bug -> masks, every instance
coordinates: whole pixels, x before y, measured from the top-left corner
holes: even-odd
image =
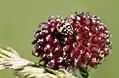
[[[63,21],[60,22],[57,27],[58,32],[64,35],[72,35],[73,33],[73,28],[71,24],[71,23],[68,22],[63,20]]]

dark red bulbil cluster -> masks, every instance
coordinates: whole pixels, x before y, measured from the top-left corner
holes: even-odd
[[[44,65],[50,68],[57,69],[61,67],[68,68],[69,66],[76,67],[83,67],[85,68],[89,66],[95,68],[104,58],[106,56],[109,54],[111,48],[111,44],[109,39],[110,37],[110,33],[105,24],[103,24],[99,17],[89,14],[91,13],[86,13],[83,12],[79,13],[75,13],[75,15],[71,15],[64,19],[60,19],[62,18],[59,16],[54,17],[54,16],[49,17],[48,22],[41,23],[39,29],[34,33],[35,39],[33,42],[33,43],[35,46],[35,52],[33,52],[34,55],[41,58],[42,61],[44,61]]]

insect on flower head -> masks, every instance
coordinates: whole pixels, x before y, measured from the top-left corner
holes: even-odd
[[[64,35],[72,35],[73,33],[73,28],[71,24],[72,23],[70,23],[66,21],[62,20],[58,25],[57,28],[58,32]]]

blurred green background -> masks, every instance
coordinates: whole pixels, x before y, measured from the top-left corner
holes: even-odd
[[[101,17],[105,23],[106,23],[112,34],[112,39],[111,39],[113,43],[113,47],[111,55],[108,58],[107,57],[105,62],[99,66],[100,67],[96,69],[91,71],[90,76],[90,78],[119,78],[119,69],[118,52],[119,28],[119,8],[118,10],[119,4],[119,0],[0,0],[0,45],[9,46],[10,46],[16,50],[21,56],[32,61],[36,61],[37,58],[33,57],[31,53],[33,46],[32,47],[31,42],[33,39],[33,33],[37,27],[40,22],[47,21],[47,18],[51,15],[56,15],[58,14],[65,17],[71,13],[75,12],[76,11],[81,11],[90,12]],[[17,77],[13,76],[13,72],[12,72],[8,70],[3,70],[5,71],[0,71],[0,78],[15,78]]]

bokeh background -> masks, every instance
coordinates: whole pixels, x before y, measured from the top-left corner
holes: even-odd
[[[98,67],[100,68],[95,69],[90,72],[90,78],[119,78],[119,60],[118,62],[119,56],[118,48],[119,36],[119,8],[118,10],[119,5],[119,1],[117,0],[0,0],[0,45],[9,46],[10,46],[16,50],[21,56],[32,61],[36,61],[37,58],[33,56],[32,56],[31,52],[33,49],[33,45],[32,47],[31,42],[33,39],[33,33],[37,27],[40,22],[47,21],[47,18],[52,15],[60,15],[65,17],[71,13],[75,12],[76,11],[81,11],[90,12],[101,17],[105,24],[106,23],[112,34],[112,38],[111,38],[113,45],[113,47],[111,55],[108,57],[107,57],[105,62]],[[4,71],[0,71],[0,78],[16,78],[10,70],[2,70]]]

